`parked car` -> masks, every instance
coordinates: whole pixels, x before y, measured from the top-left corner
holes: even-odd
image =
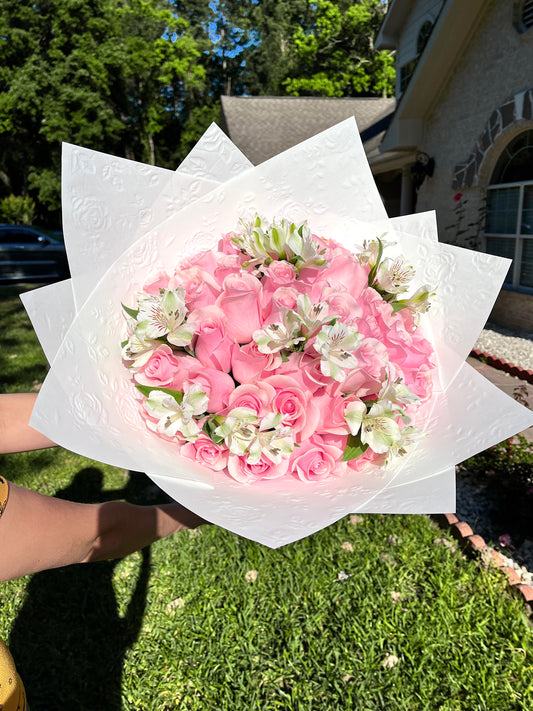
[[[22,225],[0,224],[0,284],[20,282],[47,282],[61,280],[69,277],[68,262],[64,242],[40,230]]]

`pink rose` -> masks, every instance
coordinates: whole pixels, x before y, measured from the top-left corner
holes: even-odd
[[[188,323],[193,323],[197,337],[194,348],[196,357],[203,365],[217,369],[227,373],[231,366],[231,354],[233,343],[227,338],[225,324],[225,315],[221,309],[213,305],[202,308],[196,309],[189,314]]]
[[[225,314],[227,334],[232,341],[238,343],[249,343],[252,339],[253,333],[261,328],[262,322],[260,311],[261,291],[261,282],[255,277],[247,273],[238,275],[232,274],[225,278],[222,291],[215,304],[220,307]]]
[[[217,254],[217,265],[213,273],[214,278],[222,291],[224,279],[230,275],[240,274],[242,268],[242,264],[246,261],[246,256],[243,254]]]
[[[181,269],[175,274],[170,283],[173,289],[181,285],[185,290],[185,302],[190,311],[214,304],[220,292],[220,288],[210,273],[197,267],[191,267],[187,269]]]
[[[264,269],[265,277],[274,284],[276,285],[275,288],[288,285],[296,279],[296,267],[285,260],[274,260],[269,266]]]
[[[340,246],[339,248],[329,252],[329,266],[326,272],[326,278],[332,287],[338,287],[339,284],[345,289],[356,299],[360,296],[363,291],[368,285],[368,267],[363,267],[359,262],[355,256]]]
[[[314,401],[320,412],[320,419],[316,431],[321,434],[325,433],[343,435],[349,435],[349,428],[344,416],[347,404],[359,399],[353,396],[344,397],[339,394],[332,396],[326,391],[320,395],[314,397]]]
[[[218,243],[217,249],[219,253],[228,254],[233,254],[240,253],[239,248],[232,242],[232,238],[238,236],[236,232],[229,232],[222,236]]]
[[[265,323],[281,322],[283,319],[283,314],[286,309],[291,310],[295,310],[297,306],[297,300],[299,293],[294,287],[279,287],[273,292],[266,292],[263,289],[263,297],[262,310]]]
[[[320,365],[320,357],[304,353],[301,357],[301,373],[302,379],[305,385],[313,394],[325,387],[331,386],[332,382],[331,378],[323,374]]]
[[[260,353],[255,342],[251,341],[250,343],[240,346],[234,343],[231,355],[231,368],[233,377],[240,383],[249,383],[254,382],[281,364],[281,357],[277,354],[266,354]]]
[[[172,383],[175,375],[180,366],[180,359],[175,356],[171,348],[167,345],[163,344],[154,351],[143,367],[134,374],[134,379],[141,385],[165,387]]]
[[[346,463],[341,461],[343,452],[338,448],[324,443],[323,439],[319,435],[315,435],[310,439],[302,443],[300,447],[296,448],[291,461],[291,470],[301,481],[321,481],[334,476],[342,475],[346,469]]]
[[[361,307],[353,296],[349,292],[334,290],[330,288],[324,290],[321,300],[328,304],[331,315],[338,316],[341,321],[347,325],[351,325],[353,321],[361,316],[363,312]]]
[[[194,442],[188,442],[180,448],[180,454],[202,465],[215,471],[222,471],[227,465],[229,451],[225,445],[217,445],[204,434],[200,434]]]
[[[271,405],[276,393],[273,387],[264,382],[252,383],[237,386],[230,395],[228,405],[228,410],[239,407],[245,407],[255,411],[260,418],[272,411]]]
[[[282,307],[289,310],[296,310],[299,293],[296,289],[289,287],[278,287],[272,295],[272,298],[277,307]]]
[[[263,456],[257,464],[249,464],[247,455],[239,456],[230,454],[228,460],[228,473],[237,481],[244,484],[249,484],[264,479],[272,479],[279,478],[285,475],[288,470],[289,464],[289,459],[282,460],[277,466],[267,458]]]
[[[371,465],[379,467],[384,465],[387,457],[387,453],[380,454],[376,453],[369,447],[361,456],[346,463],[349,469],[353,471],[361,471],[366,465]]]
[[[169,275],[165,272],[160,271],[157,275],[153,276],[143,284],[142,290],[146,293],[154,295],[159,295],[161,289],[164,290],[168,288],[169,280]]]
[[[175,376],[172,386],[173,388],[183,392],[186,387],[196,383],[201,385],[202,391],[208,396],[209,400],[207,412],[212,413],[216,413],[222,410],[227,406],[231,392],[235,389],[235,384],[231,376],[227,373],[212,368],[206,367],[194,359],[196,364],[188,368],[181,369]]]
[[[393,317],[393,310],[391,305],[383,300],[381,296],[372,288],[365,288],[357,302],[362,306],[363,312],[362,316],[357,319],[357,327],[361,334],[367,337],[373,337],[379,339],[382,334],[386,334],[390,326],[391,321]]]
[[[179,268],[181,270],[185,270],[190,268],[197,267],[212,274],[217,264],[217,254],[211,250],[203,250],[198,252],[192,256],[181,261]],[[179,273],[179,271],[175,273]]]
[[[309,391],[304,390],[296,380],[290,376],[282,375],[274,375],[262,381],[275,389],[275,395],[272,401],[272,410],[282,415],[282,424],[291,427],[298,441],[308,438],[315,430],[319,420],[319,410],[310,395]]]

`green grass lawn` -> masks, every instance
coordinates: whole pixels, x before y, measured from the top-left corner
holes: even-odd
[[[271,710],[502,711],[533,708],[533,676],[531,628],[524,604],[511,595],[502,575],[464,557],[452,540],[427,517],[371,515],[345,519],[306,539],[274,551],[213,526],[184,532],[122,560],[50,571],[0,585],[0,633],[9,644],[25,682],[32,711],[140,709],[144,711],[177,709]],[[0,472],[18,483],[40,491],[82,501],[122,498],[139,503],[151,503],[162,496],[143,474],[125,472],[59,449],[0,457]],[[32,390],[46,374],[46,362],[13,288],[0,290],[0,318],[3,325],[0,347],[1,388],[4,392]]]

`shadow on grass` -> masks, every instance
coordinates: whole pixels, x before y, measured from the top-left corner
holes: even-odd
[[[119,616],[112,580],[116,561],[71,566],[34,575],[27,587],[27,598],[12,628],[9,644],[25,686],[32,711],[93,710],[117,711],[121,709],[121,678],[125,651],[137,640],[145,610],[150,561],[150,549],[144,549],[140,573],[132,587],[129,604],[124,614]],[[117,499],[138,500],[147,486],[148,479],[144,475],[132,474],[124,489],[102,492],[102,473],[97,468],[88,468],[78,472],[71,484],[56,495],[60,498],[87,503]]]

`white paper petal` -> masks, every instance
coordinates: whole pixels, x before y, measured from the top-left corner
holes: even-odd
[[[212,124],[175,172],[155,168],[156,179],[164,185],[159,195],[156,191],[149,193],[153,200],[150,223],[152,227],[168,218],[168,210],[179,209],[231,177],[250,169],[252,165],[216,125]],[[51,363],[76,313],[72,278],[21,294],[21,299],[43,348],[47,359]],[[128,227],[135,223],[137,208],[123,191],[118,189],[100,193],[101,209],[108,215],[115,214],[112,224],[114,251],[98,251],[99,239],[109,240],[109,235],[103,231],[94,242],[91,253],[77,260],[78,285],[82,279],[83,283],[76,296],[83,301],[83,294],[92,291],[99,270],[103,274],[113,264],[115,251],[120,254],[135,241],[137,234]],[[63,212],[64,232],[69,251],[77,255],[81,252],[79,241],[81,235],[77,227],[82,218],[76,214],[83,209],[83,201],[75,201],[76,190],[68,191],[66,186],[77,185],[78,161],[84,165],[84,173],[96,175],[104,171],[111,156],[64,143],[63,168]],[[141,164],[121,159],[114,159],[122,170],[129,170],[134,176],[144,175]]]
[[[304,537],[351,512],[361,510],[402,511],[420,507],[433,483],[448,508],[454,464],[473,453],[533,424],[533,414],[504,395],[494,395],[463,364],[469,339],[475,338],[499,289],[498,279],[506,268],[505,260],[435,243],[434,216],[388,221],[368,166],[354,122],[350,119],[206,193],[152,229],[148,229],[114,261],[87,299],[80,299],[81,308],[59,348],[51,370],[41,390],[30,424],[75,452],[126,468],[145,470],[175,498],[208,520],[273,547]],[[343,478],[310,484],[293,479],[260,482],[247,487],[177,456],[173,445],[150,434],[139,417],[127,371],[120,360],[120,341],[124,338],[120,302],[130,300],[148,276],[196,250],[215,246],[221,233],[233,229],[241,217],[250,217],[256,210],[271,218],[308,219],[314,232],[339,240],[352,247],[387,230],[399,241],[398,249],[417,268],[417,282],[435,283],[439,297],[429,316],[444,377],[445,392],[437,393],[424,412],[429,434],[412,455],[388,470],[353,472]],[[416,240],[406,230],[422,228],[423,236]],[[427,498],[428,511],[436,504],[434,496]]]

